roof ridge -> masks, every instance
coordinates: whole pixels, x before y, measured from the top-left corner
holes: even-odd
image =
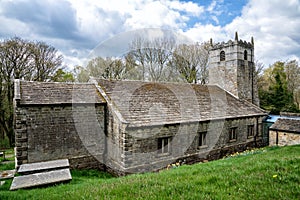
[[[19,80],[20,82],[27,83],[31,83],[46,84],[59,84],[74,85],[93,85],[93,83],[87,82],[56,82],[58,81],[54,82],[50,82],[36,81],[28,80],[16,79],[14,80]]]
[[[129,82],[134,83],[134,82],[138,83],[142,83],[159,84],[164,84],[181,85],[189,85],[210,86],[214,86],[213,84],[209,85],[211,84],[199,84],[195,83],[179,82],[163,81],[153,81],[137,80],[126,80],[108,79],[100,78],[90,77],[91,79],[89,80],[94,80],[98,81],[99,80],[111,82]]]

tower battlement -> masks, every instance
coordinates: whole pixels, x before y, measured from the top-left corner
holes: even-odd
[[[219,49],[223,47],[227,47],[235,45],[238,45],[242,47],[250,49],[254,49],[254,40],[252,36],[251,38],[251,42],[249,42],[241,40],[238,39],[238,34],[236,31],[235,36],[235,40],[230,40],[227,42],[223,42],[213,43],[213,41],[214,40],[210,39],[210,48],[211,50],[215,49]]]
[[[240,41],[235,41],[229,40],[229,41],[225,43],[226,42],[219,42],[211,45],[211,49],[218,49],[224,47],[232,46],[234,45],[238,45],[245,48],[254,49],[254,44],[253,44],[250,42],[239,40]]]

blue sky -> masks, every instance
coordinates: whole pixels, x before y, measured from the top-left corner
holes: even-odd
[[[189,26],[193,26],[194,23],[200,22],[204,24],[208,24],[219,25],[223,26],[231,22],[236,17],[241,15],[242,9],[246,4],[247,4],[248,0],[228,0],[220,1],[205,0],[201,1],[193,1],[193,2],[204,6],[206,9],[205,13],[199,18],[195,18],[190,21]]]
[[[300,0],[202,0],[198,1],[146,0],[91,0],[87,1],[77,0],[0,0],[0,40],[16,36],[26,39],[43,41],[55,47],[64,57],[64,64],[70,68],[76,65],[83,65],[92,50],[104,41],[113,41],[115,37],[148,28],[161,28],[170,30],[183,35],[194,41],[206,41],[212,38],[216,42],[232,40],[237,30],[241,39],[250,41],[252,35],[255,40],[255,58],[267,66],[279,60],[284,61],[291,59],[300,59]],[[120,41],[123,45],[129,41]]]

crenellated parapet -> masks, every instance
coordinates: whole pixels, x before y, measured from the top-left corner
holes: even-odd
[[[254,49],[254,40],[252,36],[251,38],[251,42],[249,42],[241,40],[238,39],[238,34],[236,31],[235,36],[235,40],[230,40],[227,42],[223,42],[213,43],[213,41],[214,40],[210,39],[210,50],[225,48],[236,45],[240,45],[238,46],[249,49]]]

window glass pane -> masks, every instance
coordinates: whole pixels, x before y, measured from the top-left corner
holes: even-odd
[[[198,146],[202,146],[206,145],[206,134],[208,133],[204,132],[200,132],[202,133],[199,133],[199,139]]]
[[[168,153],[170,148],[170,137],[167,137],[163,138],[158,138],[158,153]]]
[[[235,128],[231,128],[229,134],[229,140],[236,140],[237,138],[236,128],[237,130],[236,126]]]

